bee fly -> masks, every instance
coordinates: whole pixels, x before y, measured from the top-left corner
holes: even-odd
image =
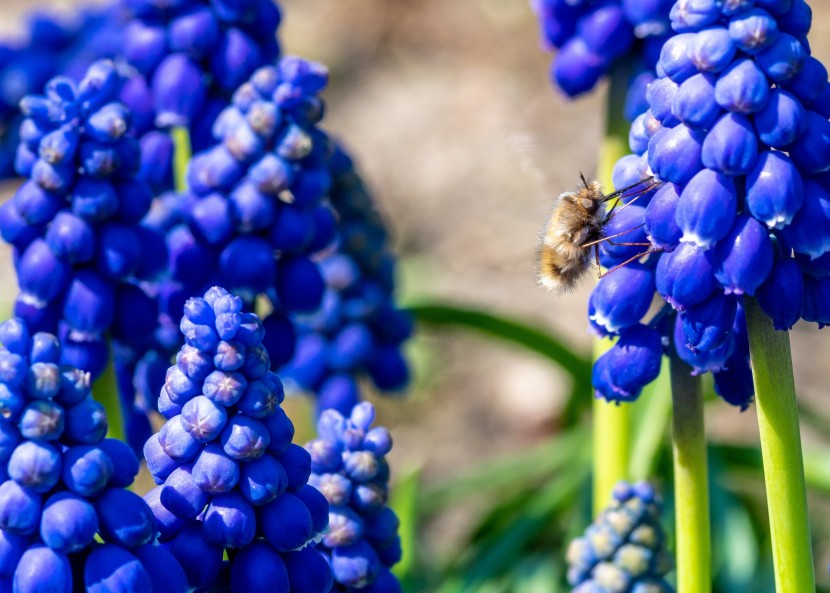
[[[616,211],[621,212],[625,207],[661,184],[653,177],[648,177],[605,196],[598,181],[589,182],[580,174],[583,185],[575,192],[562,193],[555,203],[544,230],[539,255],[540,266],[539,281],[544,287],[561,292],[571,290],[591,267],[591,247],[593,247],[595,263],[600,270],[600,277],[659,249],[648,249],[603,273],[600,267],[599,246],[604,240],[613,245],[652,247],[650,242],[613,242],[614,239],[640,228],[643,224],[606,237],[603,230],[615,215],[615,210],[622,200],[616,202],[606,214],[605,206],[607,202],[620,198],[630,199]]]

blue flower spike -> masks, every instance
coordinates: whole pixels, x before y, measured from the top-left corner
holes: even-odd
[[[268,353],[262,345],[265,332],[258,316],[244,313],[242,300],[220,287],[212,287],[201,297],[188,299],[180,325],[185,343],[166,375],[161,397],[175,404],[161,408],[167,422],[145,445],[144,454],[158,487],[145,496],[158,526],[160,540],[182,567],[189,587],[204,588],[219,582],[226,571],[232,593],[327,593],[332,585],[331,572],[322,555],[310,547],[328,526],[328,506],[323,496],[307,485],[313,460],[303,448],[291,442],[295,428],[280,407],[284,397],[281,380],[269,369]],[[230,564],[223,569],[223,550],[230,551]],[[301,567],[313,567],[314,575],[309,577]]]
[[[401,592],[401,587],[390,571],[391,567],[401,559],[400,539],[397,533],[399,520],[387,505],[389,472],[385,457],[392,448],[392,440],[387,428],[373,426],[376,409],[368,402],[361,402],[352,409],[350,415],[345,417],[333,409],[323,410],[318,421],[318,438],[308,443],[305,448],[311,453],[312,473],[309,483],[324,495],[329,505],[329,528],[317,546],[328,558],[334,577],[334,591],[349,593],[360,591],[386,591],[390,593]]]
[[[633,484],[621,482],[614,489],[610,505],[599,514],[583,535],[571,541],[567,554],[568,567],[567,578],[573,593],[593,593],[601,591],[644,591],[664,593],[673,593],[674,589],[665,578],[672,567],[672,560],[666,549],[666,537],[661,525],[661,501],[651,484],[644,482]]]
[[[646,88],[646,112],[634,121],[629,139],[633,153],[618,161],[618,170],[645,156],[644,176],[652,175],[663,184],[647,203],[643,217],[626,221],[629,227],[641,227],[657,254],[634,266],[654,266],[654,289],[666,306],[647,324],[658,333],[664,346],[670,343],[695,374],[713,372],[717,391],[727,401],[745,410],[752,398],[742,301],[753,296],[778,330],[790,329],[799,319],[826,324],[823,258],[830,252],[830,129],[822,98],[830,89],[826,68],[811,55],[806,39],[811,17],[805,2],[676,2],[669,15],[674,33],[665,43],[656,66],[656,79]],[[629,329],[643,323],[653,293],[646,284],[611,279],[619,270],[604,278],[592,297],[589,315],[592,326],[602,335],[620,336],[620,344]],[[598,395],[623,402],[633,398],[651,378],[641,346],[622,357],[622,347],[615,347],[595,364],[594,383]],[[663,324],[659,318],[668,312],[677,318]]]
[[[146,591],[155,567],[140,553],[155,540],[157,531],[152,511],[142,498],[126,489],[139,471],[139,462],[130,448],[118,441],[104,438],[107,426],[103,408],[91,398],[90,374],[61,364],[61,347],[55,335],[33,331],[24,320],[16,318],[0,323],[0,358],[4,371],[0,380],[0,392],[17,394],[14,406],[8,396],[2,414],[3,445],[0,454],[9,474],[0,486],[0,536],[4,553],[0,578],[12,580],[15,591],[78,592],[73,583],[85,583],[85,592],[100,592],[117,590]],[[176,581],[175,574],[183,569],[171,558],[167,564],[172,576],[167,592],[186,593],[185,581]]]

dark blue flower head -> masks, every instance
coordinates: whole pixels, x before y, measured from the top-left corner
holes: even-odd
[[[269,368],[268,351],[263,347],[264,327],[257,315],[243,311],[243,301],[222,288],[212,287],[203,296],[186,300],[180,326],[185,343],[167,372],[158,407],[168,422],[145,443],[144,455],[158,487],[146,495],[160,530],[159,538],[183,566],[189,586],[201,589],[214,584],[221,574],[223,551],[234,550],[228,572],[232,592],[326,593],[332,583],[329,569],[321,555],[306,546],[327,528],[328,510],[325,498],[308,484],[312,461],[305,449],[291,443],[295,428],[280,406],[284,396],[281,381]]]
[[[149,338],[147,322],[153,319],[153,303],[123,286],[140,279],[147,267],[142,243],[145,235],[138,223],[149,207],[152,196],[148,188],[136,178],[139,151],[137,141],[131,135],[131,112],[117,98],[123,80],[112,62],[104,60],[93,63],[79,84],[66,77],[55,77],[46,84],[45,95],[27,95],[21,102],[25,127],[31,129],[18,147],[17,173],[28,178],[9,201],[2,205],[0,232],[18,253],[17,270],[20,293],[15,304],[15,314],[25,319],[33,329],[58,334],[64,344],[64,361],[97,375],[106,365],[105,336],[108,332],[130,344]],[[135,313],[146,313],[129,332],[124,324],[114,323],[117,314],[128,306]]]
[[[72,582],[85,583],[88,591],[120,590],[150,591],[146,586],[159,567],[147,555],[165,560],[164,570],[170,574],[167,590],[178,593],[187,591],[181,567],[163,549],[148,550],[157,533],[152,513],[141,497],[127,490],[139,469],[139,461],[129,447],[120,441],[105,438],[108,424],[103,406],[91,398],[89,373],[62,364],[62,347],[56,336],[42,332],[34,333],[24,320],[17,318],[0,323],[0,407],[0,460],[5,469],[0,489],[0,538],[3,560],[0,564],[0,578],[11,580],[16,591],[52,591],[68,593],[74,590]]]
[[[778,329],[788,329],[800,319],[822,322],[823,292],[814,289],[823,277],[821,258],[830,251],[830,176],[830,113],[821,97],[830,92],[826,68],[810,54],[806,37],[810,24],[810,10],[804,2],[732,3],[678,1],[670,13],[675,34],[664,44],[657,66],[658,79],[647,88],[648,110],[633,122],[629,146],[638,155],[648,155],[647,172],[665,183],[647,205],[643,218],[630,221],[630,226],[642,225],[653,248],[662,251],[655,269],[655,291],[679,313],[672,331],[677,352],[696,372],[715,372],[717,391],[729,401],[744,408],[751,399],[752,385],[739,386],[739,380],[750,380],[744,344],[746,340],[741,302],[745,295],[755,297]],[[631,284],[616,290],[598,289],[596,298],[601,304],[630,299]],[[629,156],[617,163],[624,169],[635,157]],[[632,301],[638,304],[649,297],[640,296]]]
[[[320,310],[313,315],[292,315],[299,332],[298,348],[293,358],[280,372],[285,378],[303,389],[318,394],[318,409],[334,408],[347,415],[358,399],[357,377],[366,372],[380,390],[400,391],[407,385],[410,373],[401,349],[411,334],[413,323],[409,315],[396,306],[394,290],[395,259],[384,222],[348,155],[338,146],[331,161],[332,185],[329,195],[330,209],[319,209],[314,213],[331,225],[331,232],[317,244],[322,247],[336,240],[319,264],[326,286]]]
[[[318,546],[328,559],[333,571],[335,584],[333,591],[349,592],[382,590],[392,592],[401,591],[400,586],[389,570],[401,559],[400,540],[397,532],[399,522],[394,512],[387,506],[389,474],[388,465],[385,458],[392,446],[392,439],[387,429],[373,426],[375,411],[371,403],[363,402],[353,408],[346,418],[334,409],[323,410],[318,421],[318,437],[305,446],[311,455],[312,473],[310,483],[323,493],[329,504],[329,527]]]
[[[133,108],[145,112],[147,116],[137,130],[142,139],[142,176],[158,192],[172,189],[172,156],[169,136],[163,130],[181,125],[189,129],[193,149],[198,152],[212,145],[211,127],[220,111],[227,105],[232,93],[259,68],[276,62],[280,53],[276,33],[281,20],[280,8],[273,0],[234,2],[199,0],[192,2],[158,2],[150,0],[125,0],[124,5],[134,14],[123,35],[123,54],[129,64],[135,68],[136,74],[122,93],[122,99]]]
[[[601,591],[651,591],[665,593],[672,593],[673,589],[664,577],[672,569],[672,560],[666,549],[666,538],[660,523],[661,502],[650,483],[642,482],[632,485],[622,482],[615,487],[610,504],[585,531],[584,535],[572,541],[567,551],[568,571],[568,582],[573,588],[573,593],[593,593]]]
[[[641,71],[630,82],[630,94],[626,112],[632,119],[644,110],[643,103],[645,87],[653,77],[653,70],[662,42],[670,32],[669,21],[670,0],[649,0],[645,2],[630,0],[534,0],[532,4],[540,22],[543,46],[547,49],[557,49],[551,69],[551,79],[570,98],[590,91],[615,63],[627,57],[638,57],[644,63]]]

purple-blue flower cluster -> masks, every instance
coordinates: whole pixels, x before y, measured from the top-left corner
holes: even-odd
[[[147,249],[150,244],[158,244],[161,238],[139,225],[153,198],[148,187],[136,179],[140,151],[138,142],[131,134],[131,112],[117,98],[123,80],[110,60],[95,61],[79,85],[64,77],[55,77],[47,83],[44,96],[28,95],[21,103],[24,119],[15,164],[18,174],[27,178],[12,198],[0,206],[0,235],[13,246],[20,293],[13,309],[33,330],[55,333],[61,338],[63,363],[99,375],[107,363],[106,332],[127,343],[145,340],[152,331],[154,304],[131,280],[153,278],[165,264],[165,257]]]
[[[632,399],[655,375],[650,371],[670,337],[679,355],[697,373],[714,372],[716,391],[730,402],[745,408],[753,398],[745,324],[741,305],[744,295],[754,297],[778,330],[790,329],[799,319],[830,324],[830,176],[830,85],[825,67],[810,54],[806,37],[812,14],[805,0],[772,0],[761,2],[697,3],[681,0],[671,9],[672,26],[676,32],[663,47],[656,69],[660,77],[647,88],[649,110],[633,121],[629,141],[633,153],[617,162],[613,183],[621,188],[653,174],[663,185],[617,211],[606,233],[626,231],[617,241],[649,243],[661,253],[604,278],[591,297],[591,323],[603,334],[641,334],[633,369],[626,354],[615,347],[594,370],[599,394],[611,400]],[[638,324],[651,304],[655,290],[677,313],[675,324],[663,324],[662,337]],[[637,247],[607,245],[602,252],[613,264],[615,255],[637,256]],[[619,385],[614,375],[624,366],[627,384]]]
[[[59,73],[78,81],[84,76],[89,65],[97,59],[114,57],[120,49],[120,35],[125,19],[116,5],[82,9],[77,19],[62,19],[38,12],[28,15],[25,40],[0,42],[0,179],[14,176],[15,153],[19,142],[18,130],[24,118],[18,104],[25,95],[40,93],[48,80]]]
[[[614,489],[611,503],[586,530],[584,535],[572,541],[567,552],[569,567],[567,577],[573,593],[673,593],[673,587],[664,579],[672,566],[671,558],[666,549],[666,539],[660,523],[660,501],[651,485],[643,481],[633,485],[621,482]]]
[[[311,471],[311,457],[301,446],[291,443],[295,428],[280,406],[284,396],[281,381],[270,369],[269,352],[263,344],[266,329],[256,314],[243,312],[243,300],[215,286],[202,297],[187,300],[180,326],[185,342],[168,372],[159,400],[159,410],[167,420],[162,429],[148,440],[143,451],[150,471],[159,486],[146,495],[160,531],[159,540],[183,566],[189,586],[202,590],[214,585],[223,572],[223,552],[228,552],[230,588],[234,593],[327,593],[331,586],[331,572],[323,556],[309,544],[325,530],[328,523],[328,505],[323,495],[307,484]]]
[[[626,58],[633,58],[640,61],[640,73],[630,81],[632,95],[628,111],[632,118],[641,112],[642,96],[646,84],[655,78],[653,72],[662,45],[670,32],[669,19],[670,0],[532,0],[532,5],[539,19],[543,46],[549,50],[557,49],[551,69],[551,79],[567,96],[574,97],[592,90],[614,64]]]
[[[156,533],[153,515],[142,498],[126,489],[140,469],[138,460],[126,443],[105,437],[108,428],[105,409],[90,396],[90,373],[62,365],[61,346],[57,337],[45,332],[32,333],[24,320],[17,318],[0,323],[0,444],[0,590],[21,593],[54,593],[126,591],[145,593],[154,591],[187,592],[183,571],[171,554],[152,546]]]
[[[172,170],[173,141],[165,130],[179,126],[188,127],[194,152],[213,145],[211,128],[217,116],[227,105],[231,94],[259,68],[276,62],[280,53],[276,33],[281,20],[280,10],[273,0],[201,0],[182,2],[155,0],[120,0],[134,14],[124,32],[122,55],[137,71],[124,88],[121,99],[142,117],[136,126],[142,145],[142,177],[158,192],[173,189]]]
[[[296,353],[290,362],[279,371],[283,379],[317,395],[317,411],[333,407],[347,416],[360,399],[357,380],[361,374],[368,373],[376,387],[384,391],[400,391],[408,384],[409,369],[402,352],[403,345],[412,333],[413,322],[408,314],[396,307],[394,289],[395,260],[386,226],[352,161],[342,148],[337,147],[331,162],[332,186],[327,198],[337,214],[337,242],[319,264],[326,286],[320,310],[312,315],[291,315],[298,332]]]
[[[246,310],[252,310],[258,296],[267,299],[273,311],[262,321],[267,329],[266,344],[274,370],[281,367],[294,356],[296,332],[289,315],[314,311],[320,306],[325,288],[323,277],[312,255],[332,243],[335,232],[335,214],[325,200],[331,185],[329,162],[333,144],[317,125],[324,112],[319,94],[327,84],[327,71],[319,64],[291,57],[282,59],[278,66],[262,67],[234,93],[232,103],[221,112],[213,127],[217,144],[193,157],[188,170],[189,191],[182,194],[167,193],[156,199],[142,226],[166,237],[167,255],[166,277],[161,282],[143,285],[159,308],[153,344],[142,352],[126,352],[121,382],[129,389],[136,386],[138,407],[153,409],[168,357],[181,346],[177,326],[186,299],[219,284],[242,298]]]
[[[385,457],[392,448],[392,437],[385,427],[372,427],[376,411],[370,402],[362,402],[354,407],[346,418],[334,409],[324,410],[317,421],[318,437],[305,446],[311,456],[311,484],[323,493],[329,504],[329,527],[317,547],[326,554],[336,582],[332,591],[347,593],[358,591],[365,593],[400,593],[401,586],[389,569],[401,559],[400,539],[397,533],[399,522],[394,512],[387,506],[389,470]]]

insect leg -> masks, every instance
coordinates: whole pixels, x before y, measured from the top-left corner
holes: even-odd
[[[647,255],[654,253],[659,253],[665,251],[661,248],[656,249],[651,249],[636,255],[621,263],[604,272],[600,272],[599,277],[600,279],[634,261],[639,259]]]
[[[645,223],[641,224],[626,230],[620,232],[610,236],[603,237],[594,241],[589,242],[581,245],[582,248],[593,246],[603,242],[629,233],[642,227]]]
[[[661,185],[662,181],[655,180],[653,176],[649,176],[640,180],[637,182],[606,195],[602,199],[603,202],[609,201],[621,196],[624,197],[625,192],[643,185],[647,183],[649,184],[645,190],[641,189],[636,191],[649,191],[655,187]]]
[[[632,198],[627,202],[623,204],[624,205],[614,212],[616,205],[610,210],[604,221],[604,224],[608,224],[612,219],[630,205],[634,204],[637,200],[651,191],[661,183],[655,183],[639,191],[626,196]]]

